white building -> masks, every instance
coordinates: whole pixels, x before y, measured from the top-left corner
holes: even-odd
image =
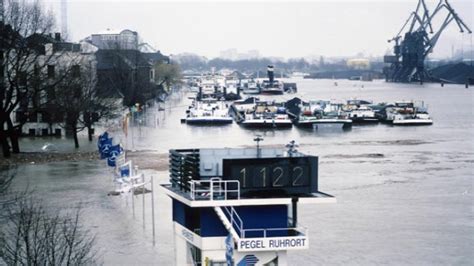
[[[107,29],[107,30],[94,34],[93,34],[85,40],[89,40],[92,44],[100,49],[110,49],[133,50],[137,50],[139,47],[139,37],[137,32],[130,30],[126,29],[119,31]]]

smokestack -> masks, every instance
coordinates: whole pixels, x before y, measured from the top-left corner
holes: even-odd
[[[272,65],[268,65],[267,69],[267,73],[269,80],[269,81],[271,85],[274,81],[274,67]]]
[[[61,40],[61,34],[58,32],[56,32],[54,36],[55,41],[56,41],[60,42]]]
[[[61,33],[63,37],[63,38],[67,38],[68,30],[68,25],[67,6],[67,0],[61,0],[61,7],[60,11],[61,15]]]

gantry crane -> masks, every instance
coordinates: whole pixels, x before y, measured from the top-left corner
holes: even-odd
[[[411,13],[409,17],[397,35],[387,42],[395,42],[394,49],[394,55],[389,55],[384,57],[384,63],[390,63],[390,67],[385,67],[384,71],[387,81],[394,82],[408,82],[417,81],[421,83],[429,78],[429,75],[425,69],[424,62],[429,53],[431,53],[445,28],[454,20],[458,26],[461,33],[466,31],[471,34],[472,32],[462,20],[448,2],[448,0],[440,0],[431,15],[424,0],[419,0],[415,11]],[[435,17],[444,15],[442,13],[447,13],[446,17],[437,30],[433,30],[434,26],[433,21]],[[402,38],[402,33],[409,24],[409,28]]]

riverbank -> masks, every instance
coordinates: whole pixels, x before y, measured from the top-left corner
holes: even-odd
[[[88,152],[80,151],[78,152],[69,153],[47,152],[23,152],[18,154],[14,154],[9,158],[2,158],[0,161],[0,167],[30,164],[43,164],[47,163],[69,161],[73,162],[82,161],[99,161],[99,156],[97,152]],[[147,169],[159,171],[166,171],[168,168],[168,154],[158,153],[151,151],[126,151],[127,160],[131,160],[141,169]]]

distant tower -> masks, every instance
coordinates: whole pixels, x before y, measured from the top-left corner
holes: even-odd
[[[61,32],[62,38],[66,39],[68,37],[67,32],[68,34],[67,17],[67,0],[61,0]]]
[[[4,5],[3,0],[0,0],[0,22],[2,22],[3,24],[4,20]]]

